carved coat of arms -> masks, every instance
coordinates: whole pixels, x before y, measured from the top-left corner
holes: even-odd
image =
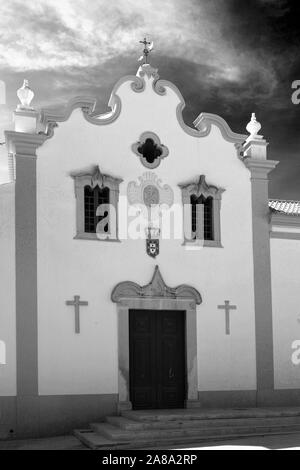
[[[157,258],[155,257],[159,255],[159,242],[160,230],[157,228],[152,227],[148,227],[147,233],[148,237],[146,241],[146,251],[149,256],[153,258]]]
[[[161,181],[158,176],[151,172],[145,172],[139,179],[139,184],[135,181],[129,182],[127,192],[128,202],[131,204],[144,204],[148,207],[151,207],[151,205],[160,205],[165,204],[169,206],[169,207],[173,205],[174,197],[173,190],[169,185],[165,184],[163,185]]]
[[[157,175],[151,172],[146,172],[140,177],[138,183],[134,181],[129,183],[127,191],[128,202],[131,204],[144,204],[149,210],[149,214],[151,214],[150,209],[157,208],[164,204],[170,207],[173,205],[174,197],[172,188],[168,185],[163,185]],[[151,219],[151,215],[149,215],[149,225],[147,230],[146,251],[149,256],[155,258],[159,253],[159,239],[160,231],[159,227],[153,226],[153,222]]]
[[[159,251],[159,240],[157,240],[147,239],[146,244],[147,244],[146,247],[147,254],[151,257],[156,258],[157,255],[158,257]]]

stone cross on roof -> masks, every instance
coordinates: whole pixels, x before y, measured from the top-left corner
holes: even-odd
[[[153,42],[148,42],[146,36],[143,41],[139,41],[140,43],[144,45],[143,55],[139,58],[139,62],[140,61],[144,60],[144,64],[147,64],[148,62],[148,56],[152,50],[153,48]]]

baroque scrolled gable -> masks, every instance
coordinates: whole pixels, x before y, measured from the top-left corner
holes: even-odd
[[[240,158],[242,151],[242,146],[248,136],[236,133],[231,130],[227,122],[219,116],[209,113],[201,113],[194,122],[194,128],[187,125],[183,118],[183,111],[186,105],[184,98],[178,88],[171,82],[160,78],[157,69],[148,64],[144,64],[139,67],[136,75],[128,75],[121,78],[115,85],[112,90],[108,105],[111,110],[102,114],[98,112],[98,98],[81,96],[71,99],[66,105],[56,109],[42,109],[39,117],[41,132],[46,134],[50,138],[54,135],[54,131],[59,122],[63,122],[68,120],[75,109],[81,109],[84,118],[90,123],[99,126],[112,124],[118,119],[122,111],[122,102],[119,92],[120,88],[128,83],[132,91],[136,93],[143,93],[149,84],[155,94],[164,97],[171,93],[175,93],[178,100],[176,111],[177,120],[179,124],[186,133],[196,138],[202,138],[209,135],[213,125],[219,128],[222,135],[225,140],[235,145]]]

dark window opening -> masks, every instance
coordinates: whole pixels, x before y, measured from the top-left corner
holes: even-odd
[[[204,240],[208,240],[212,241],[214,240],[213,221],[213,198],[209,197],[205,198],[202,194],[200,197],[193,195],[191,196],[192,214],[192,229],[193,239],[197,239],[197,220],[196,213],[197,204],[203,204],[203,230]]]
[[[151,138],[147,138],[144,143],[140,146],[138,148],[138,152],[143,155],[143,156],[149,164],[152,164],[156,159],[162,155],[162,151],[159,147]]]
[[[84,224],[86,233],[96,233],[96,229],[97,225],[102,219],[108,215],[108,213],[106,210],[103,216],[96,216],[96,212],[98,207],[103,204],[109,204],[109,188],[105,187],[106,188],[100,189],[98,185],[94,189],[89,186],[85,186],[84,191]],[[109,230],[108,223],[105,226],[104,230],[105,234]]]

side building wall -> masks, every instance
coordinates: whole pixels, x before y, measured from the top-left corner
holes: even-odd
[[[290,229],[281,227],[280,233],[273,230],[271,241],[272,290],[273,308],[273,329],[274,351],[274,387],[278,395],[285,404],[287,397],[292,397],[294,402],[300,403],[300,235],[295,234],[295,229],[292,230],[292,236]]]

